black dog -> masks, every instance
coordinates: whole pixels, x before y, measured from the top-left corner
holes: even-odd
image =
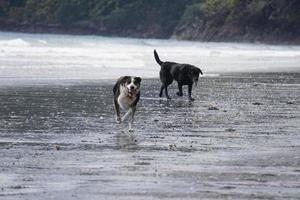
[[[114,97],[114,101],[117,118],[117,120],[120,124],[123,121],[131,114],[131,118],[129,121],[129,132],[133,131],[132,126],[136,109],[136,106],[140,98],[140,87],[141,79],[140,77],[124,76],[118,79],[113,88]],[[121,118],[120,108],[125,110],[127,111],[125,115]]]
[[[194,102],[194,98],[191,97],[193,83],[197,84],[199,76],[199,74],[203,75],[202,71],[198,68],[192,65],[188,64],[181,64],[173,62],[164,62],[160,60],[156,51],[155,49],[154,51],[154,56],[155,58],[157,63],[161,66],[160,75],[160,79],[162,83],[162,84],[159,95],[161,98],[163,91],[164,89],[167,99],[170,99],[167,88],[173,81],[173,80],[177,81],[179,90],[177,93],[178,96],[183,96],[182,90],[182,86],[184,85],[188,85],[188,92],[189,100]]]

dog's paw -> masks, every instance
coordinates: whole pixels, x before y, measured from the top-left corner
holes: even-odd
[[[191,101],[194,101],[195,99],[191,97],[189,97],[190,102]]]
[[[182,93],[178,91],[176,94],[179,96],[183,96],[183,94]]]
[[[117,117],[116,119],[117,123],[121,123],[122,121],[121,117]]]

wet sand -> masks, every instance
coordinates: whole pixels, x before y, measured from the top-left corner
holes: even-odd
[[[127,132],[127,124],[116,124],[112,102],[112,88],[113,80],[76,80],[48,82],[40,81],[30,81],[13,84],[3,84],[0,89],[0,200],[21,199],[98,199],[225,199],[300,199],[300,74],[256,73],[258,74],[237,74],[201,78],[198,87],[193,91],[196,101],[192,102],[187,101],[187,88],[184,88],[185,97],[176,97],[176,83],[169,90],[172,101],[158,98],[159,80],[155,79],[142,80],[142,97],[137,110],[133,135]]]

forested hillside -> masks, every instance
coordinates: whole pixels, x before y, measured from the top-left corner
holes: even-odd
[[[300,43],[300,0],[203,0],[188,6],[187,6],[183,15],[173,34],[178,38],[195,40],[220,41],[262,41],[274,43],[275,42],[289,42]]]
[[[115,36],[138,37],[167,38],[171,37],[181,39],[211,41],[254,41],[277,42],[300,43],[300,0],[294,0],[179,0],[0,0],[0,30],[11,31],[36,32],[62,33],[85,34],[97,34]]]

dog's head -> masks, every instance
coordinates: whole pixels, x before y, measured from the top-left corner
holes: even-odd
[[[140,88],[141,78],[139,77],[134,77],[128,76],[126,77],[125,78],[124,85],[126,89],[125,91],[128,96],[131,97],[132,97],[139,92]]]
[[[191,66],[190,70],[189,71],[189,76],[191,79],[195,84],[196,85],[197,85],[200,73],[202,75],[203,75],[202,71],[198,68],[194,66]]]

